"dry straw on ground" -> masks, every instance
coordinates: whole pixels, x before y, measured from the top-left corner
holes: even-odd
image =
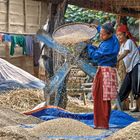
[[[83,113],[89,112],[93,112],[93,103],[87,99],[86,101],[86,105],[84,105],[84,101],[82,100],[80,100],[77,98],[72,97],[68,96],[68,101],[66,109],[71,112],[78,113],[80,113],[85,112]]]
[[[0,105],[2,106],[9,107],[9,108],[22,112],[20,111],[25,111],[30,110],[38,104],[42,102],[43,100],[44,102],[43,92],[41,90],[29,89],[15,89],[17,90],[12,90],[6,93],[0,95]]]

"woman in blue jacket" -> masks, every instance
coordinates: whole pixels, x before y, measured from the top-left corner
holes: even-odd
[[[95,128],[106,129],[110,128],[109,127],[109,121],[111,109],[111,100],[116,99],[118,87],[117,79],[116,66],[117,61],[117,57],[119,50],[119,42],[116,36],[115,34],[114,36],[114,31],[113,27],[111,23],[105,23],[101,28],[100,34],[100,38],[102,41],[99,45],[98,47],[92,46],[90,45],[87,47],[88,55],[93,61],[94,62],[96,61],[98,65],[98,69],[93,81],[93,89],[92,91],[94,103],[94,124]]]

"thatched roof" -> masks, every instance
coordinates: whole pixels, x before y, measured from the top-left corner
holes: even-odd
[[[76,5],[80,7],[87,8],[95,10],[103,11],[116,14],[135,17],[138,18],[140,18],[140,0],[68,0],[68,3],[74,5]],[[48,1],[54,3],[58,3],[64,1],[62,0],[42,0],[44,1]]]

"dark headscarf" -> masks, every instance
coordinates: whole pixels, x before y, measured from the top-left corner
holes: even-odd
[[[102,27],[105,31],[106,29],[106,32],[110,33],[114,33],[114,29],[112,23],[108,22],[110,23],[106,23],[102,25]]]

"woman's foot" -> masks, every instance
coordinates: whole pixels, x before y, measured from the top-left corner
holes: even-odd
[[[138,112],[140,111],[138,110],[140,109],[136,108],[130,111],[133,113]]]
[[[110,129],[107,127],[94,127],[94,129]]]

